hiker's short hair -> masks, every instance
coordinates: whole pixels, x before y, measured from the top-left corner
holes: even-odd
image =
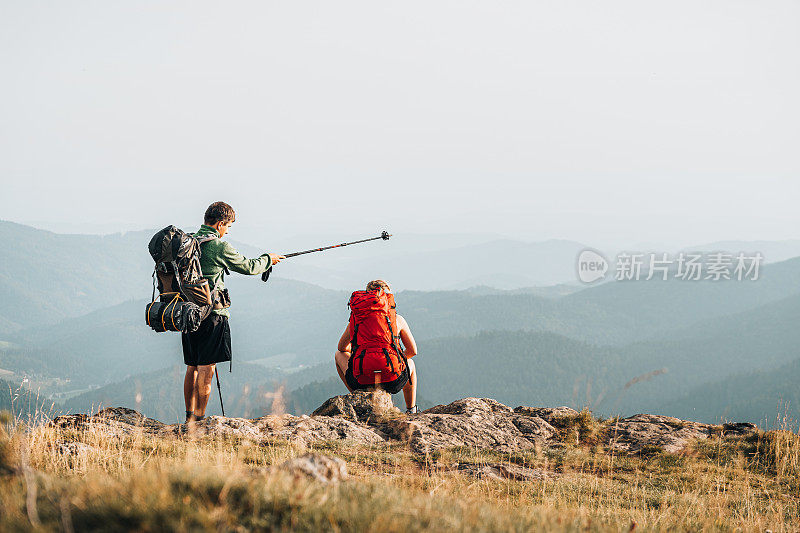
[[[204,219],[204,223],[207,225],[213,225],[220,221],[226,223],[235,221],[235,212],[231,206],[224,202],[219,201],[211,204],[205,212]]]
[[[386,281],[379,279],[368,282],[366,289],[368,291],[370,291],[382,289],[387,292],[391,292],[391,289],[389,285]]]

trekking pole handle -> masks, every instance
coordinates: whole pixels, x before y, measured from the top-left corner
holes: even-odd
[[[392,235],[383,230],[380,236],[349,242],[333,245],[297,252],[283,254],[285,258],[293,257],[297,256],[326,250],[345,246],[377,240],[388,240]],[[270,269],[262,274],[262,281],[267,281],[271,268]]]

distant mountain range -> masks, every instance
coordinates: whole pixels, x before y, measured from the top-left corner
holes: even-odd
[[[322,268],[323,253],[305,263],[285,261],[267,285],[254,277],[232,276],[227,280],[232,295],[233,373],[222,367],[223,391],[231,396],[231,409],[247,409],[248,414],[274,409],[274,391],[283,384],[283,409],[296,412],[312,409],[336,390],[343,391],[332,365],[332,353],[348,318],[348,294],[371,278],[384,277],[399,287],[416,284],[440,289],[482,282],[461,290],[397,290],[398,312],[408,319],[420,347],[421,402],[441,403],[465,396],[486,395],[507,403],[589,405],[602,414],[645,411],[715,422],[722,416],[759,422],[772,418],[778,401],[791,401],[790,413],[800,418],[793,386],[800,338],[795,324],[800,313],[800,257],[764,266],[759,281],[613,281],[588,287],[573,283],[575,257],[580,244],[564,241],[525,243],[495,239],[473,244],[452,237],[452,249],[436,249],[436,238],[403,239],[390,254],[387,242],[329,254],[330,268]],[[0,234],[7,242],[0,282],[6,305],[0,311],[0,376],[13,385],[26,376],[27,386],[65,402],[69,409],[86,410],[97,404],[138,402],[145,413],[164,419],[182,416],[180,336],[151,332],[142,321],[153,266],[145,247],[152,231],[105,236],[59,235],[0,221]],[[732,243],[719,243],[734,250],[790,253],[793,243]],[[335,277],[345,290],[329,289],[283,275]],[[514,286],[527,280],[551,280],[547,287]],[[235,243],[246,256],[261,253],[245,244]]]
[[[715,422],[722,416],[759,423],[773,416],[778,400],[794,398],[794,380],[775,379],[772,386],[765,385],[770,379],[785,377],[776,370],[797,360],[800,331],[792,326],[800,310],[800,294],[744,312],[705,320],[691,326],[660,333],[650,340],[603,346],[544,331],[491,331],[436,338],[418,335],[421,353],[417,361],[421,382],[420,395],[432,403],[443,403],[466,395],[495,397],[508,404],[590,406],[600,414],[631,414],[642,411],[664,414],[679,413],[687,418]],[[243,389],[245,383],[253,390],[274,392],[278,382],[285,383],[285,408],[294,412],[312,409],[336,391],[343,392],[328,354],[322,366],[287,374],[279,370],[235,361],[233,376],[225,372],[227,365],[222,366],[223,383],[233,379],[237,385],[227,391]],[[170,394],[172,404],[180,405],[179,379],[159,371],[148,376],[135,376],[75,398],[66,405],[83,411],[103,399],[105,405],[122,402],[135,391],[132,382],[158,381],[150,390],[175,389],[157,394]],[[736,392],[741,375],[758,375],[757,398],[764,398],[755,408]],[[709,384],[726,393],[703,395],[702,409],[690,411],[687,406],[701,405],[682,398],[698,396]],[[159,364],[154,360],[141,360],[141,368]],[[152,408],[165,416],[160,400]],[[179,357],[176,345],[171,351],[171,361]],[[260,403],[236,399],[254,408]],[[463,302],[444,307],[457,310]],[[461,293],[435,293],[459,297]],[[318,340],[328,343],[336,336]],[[794,406],[791,414],[800,414]],[[736,408],[733,399],[742,404]]]
[[[101,236],[58,234],[0,220],[0,238],[4,243],[3,261],[6,268],[0,274],[0,287],[7,305],[0,311],[0,335],[36,325],[52,324],[69,317],[75,317],[129,300],[147,297],[151,291],[152,260],[147,252],[147,244],[156,229]],[[470,245],[453,245],[464,241],[447,235],[437,240],[435,236],[395,236],[389,241],[334,250],[321,254],[296,257],[276,266],[274,277],[308,282],[339,290],[353,290],[376,278],[388,279],[397,289],[438,290],[483,285],[501,289],[574,282],[573,267],[580,244],[563,241],[536,243],[502,240]],[[267,251],[233,241],[242,253],[252,257]],[[297,243],[296,248],[312,248],[324,243],[309,241],[308,245]],[[269,251],[286,251],[280,247]]]
[[[685,394],[664,404],[662,409],[678,417],[685,416],[691,419],[715,421],[722,420],[743,420],[755,423],[765,428],[797,430],[800,425],[800,357],[789,363],[776,367],[739,373],[694,387]]]

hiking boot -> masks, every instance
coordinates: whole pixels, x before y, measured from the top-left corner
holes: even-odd
[[[415,405],[415,406],[408,408],[407,407],[406,414],[415,414],[419,413],[419,409],[418,406]]]
[[[205,420],[205,415],[201,416],[197,416],[193,414],[187,414],[185,424],[202,421],[204,418]]]

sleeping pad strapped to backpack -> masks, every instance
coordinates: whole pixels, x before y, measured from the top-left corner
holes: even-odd
[[[399,346],[394,297],[391,293],[381,290],[353,292],[348,303],[350,310],[349,328],[352,347],[349,368],[358,382],[363,385],[373,385],[377,382],[386,383],[396,380],[406,368],[406,360]]]
[[[212,309],[222,308],[218,291],[214,288],[210,288],[208,281],[202,275],[200,264],[201,244],[216,238],[215,236],[195,237],[174,226],[168,226],[154,235],[148,246],[150,254],[155,262],[153,295],[152,302],[147,305],[145,315],[147,325],[158,332],[169,331],[179,331],[187,334],[196,331],[201,323],[210,313]],[[156,301],[156,282],[160,301]]]

